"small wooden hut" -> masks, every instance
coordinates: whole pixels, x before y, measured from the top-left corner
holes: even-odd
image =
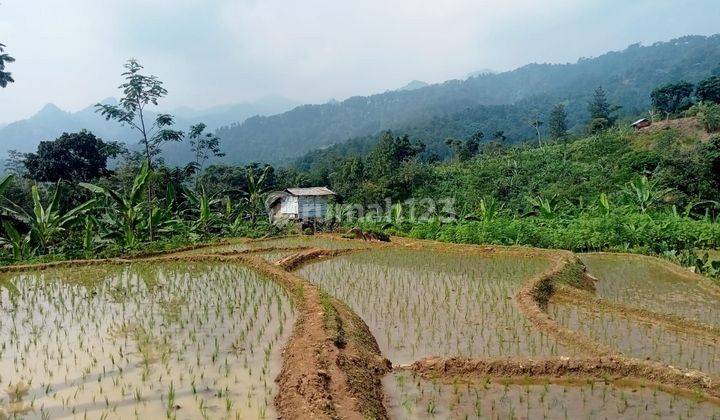
[[[312,187],[308,188],[288,188],[281,193],[274,196],[269,206],[272,220],[278,220],[285,219],[302,221],[313,220],[320,220],[324,219],[327,213],[328,203],[331,197],[335,195],[334,192],[325,187]]]

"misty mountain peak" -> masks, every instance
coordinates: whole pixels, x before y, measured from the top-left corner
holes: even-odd
[[[413,80],[410,82],[397,90],[404,91],[409,91],[419,89],[428,86],[429,84],[425,82],[418,80]]]
[[[43,116],[60,116],[68,114],[53,103],[47,103],[34,117]]]

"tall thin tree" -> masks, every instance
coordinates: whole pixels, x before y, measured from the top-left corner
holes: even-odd
[[[123,125],[130,126],[140,134],[140,142],[144,150],[144,157],[152,174],[154,167],[154,161],[161,152],[161,145],[166,142],[181,141],[184,136],[183,132],[173,129],[174,119],[170,114],[159,113],[155,115],[154,122],[150,117],[148,107],[157,106],[160,99],[167,95],[167,90],[163,87],[163,83],[155,76],[142,74],[143,67],[135,59],[131,59],[124,65],[125,71],[121,74],[126,81],[118,87],[123,90],[123,96],[119,101],[118,105],[104,104],[96,104],[96,111],[109,120],[114,120]],[[147,194],[148,202],[149,235],[151,242],[154,238],[152,222],[152,206],[153,194],[152,183],[150,183]]]
[[[554,139],[559,139],[564,138],[567,134],[567,113],[563,104],[557,104],[552,110],[550,114],[548,123],[549,129],[550,137]]]
[[[203,123],[199,123],[191,126],[188,135],[191,150],[195,155],[195,160],[188,165],[196,172],[196,188],[198,185],[202,170],[206,161],[212,157],[222,157],[226,155],[220,148],[221,139],[213,133],[204,133],[207,126]]]

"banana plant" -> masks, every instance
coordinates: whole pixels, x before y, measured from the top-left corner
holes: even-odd
[[[95,245],[97,221],[90,215],[86,215],[84,220],[83,233],[83,249],[85,256],[85,258],[90,259],[92,258],[95,250]]]
[[[30,240],[29,235],[21,236],[14,226],[6,221],[2,221],[3,228],[5,232],[6,237],[0,238],[0,243],[10,246],[13,251],[13,255],[16,260],[23,259],[26,255],[29,256],[29,242]],[[13,175],[9,174],[4,176],[0,183],[0,197],[2,197],[12,182],[13,179]]]
[[[219,214],[212,210],[222,200],[209,196],[206,192],[202,184],[197,192],[185,187],[184,195],[188,201],[194,207],[190,210],[194,215],[195,219],[191,227],[193,231],[198,232],[204,235],[209,234],[212,227],[219,219]]]
[[[29,214],[23,208],[8,200],[11,206],[4,206],[3,210],[5,214],[28,226],[30,230],[31,237],[42,251],[47,251],[54,243],[57,237],[82,218],[96,203],[94,199],[86,202],[63,214],[60,208],[60,193],[62,186],[61,180],[56,186],[53,196],[47,205],[43,205],[39,190],[36,184],[31,187],[31,194],[33,202],[33,213]]]
[[[490,222],[494,220],[499,214],[503,207],[493,196],[489,198],[483,198],[480,200],[477,213],[483,222]]]
[[[153,204],[151,215],[152,219],[152,226],[154,226],[156,233],[169,235],[171,236],[183,230],[184,224],[178,215],[177,206],[176,191],[173,183],[168,183],[164,202],[160,205]],[[141,222],[141,228],[146,227],[144,218]]]
[[[130,191],[123,195],[109,188],[88,183],[80,183],[79,185],[89,190],[98,195],[101,195],[109,199],[110,204],[107,208],[108,211],[102,216],[103,224],[110,228],[109,236],[115,236],[120,238],[126,247],[134,247],[139,244],[141,237],[141,227],[143,216],[143,211],[145,203],[143,199],[143,194],[148,185],[149,169],[149,164],[146,159],[134,180]]]
[[[247,201],[241,201],[236,205],[234,205],[230,197],[227,196],[224,198],[225,206],[223,217],[225,218],[225,223],[223,223],[223,228],[228,236],[240,236],[247,230],[247,225],[244,218],[246,213],[243,203]]]
[[[537,209],[538,213],[544,218],[552,218],[556,216],[557,212],[557,206],[555,202],[556,196],[554,196],[549,199],[539,196],[535,197],[527,197],[532,206]]]
[[[266,166],[263,170],[260,175],[256,177],[253,168],[248,168],[246,172],[247,190],[247,200],[249,204],[250,219],[254,224],[257,214],[264,203],[265,192],[264,191],[264,185],[271,168],[270,166]]]
[[[397,203],[391,206],[386,217],[386,223],[381,227],[384,229],[395,228],[401,230],[406,222],[404,218],[405,209],[401,203]]]
[[[609,198],[606,193],[604,193],[604,192],[600,194],[598,201],[603,211],[606,216],[610,214],[611,210],[611,203]]]
[[[14,178],[15,177],[11,174],[6,174],[0,181],[0,197],[4,195],[5,192],[11,184]]]
[[[710,208],[717,207],[720,205],[717,201],[711,200],[700,200],[689,202],[684,208],[682,212],[679,212],[676,205],[673,205],[671,211],[673,216],[677,218],[689,218],[695,208],[705,206],[706,210]]]
[[[646,213],[647,210],[659,202],[674,190],[671,188],[658,188],[657,183],[648,179],[647,176],[642,176],[639,180],[630,182],[628,184],[624,189],[625,194],[631,199],[638,208],[641,213]]]
[[[2,221],[3,231],[4,229],[7,238],[0,238],[0,242],[5,245],[8,245],[12,250],[14,260],[19,261],[24,260],[29,258],[35,253],[31,246],[31,236],[29,232],[26,234],[20,234],[14,226],[7,221]]]

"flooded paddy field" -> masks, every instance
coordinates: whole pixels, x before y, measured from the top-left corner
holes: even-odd
[[[247,239],[242,241],[233,241],[226,243],[204,246],[189,250],[176,253],[175,255],[182,256],[188,256],[209,254],[237,252],[249,250],[250,248],[247,243]]]
[[[717,405],[689,396],[674,395],[651,388],[636,386],[618,386],[601,381],[575,381],[555,382],[531,381],[527,378],[513,381],[491,380],[481,383],[447,382],[425,379],[410,372],[401,371],[386,376],[383,381],[388,410],[392,418],[397,418],[514,419],[652,419],[658,418],[689,419],[719,419],[720,415]]]
[[[720,328],[720,295],[709,291],[706,285],[700,283],[692,273],[683,273],[680,267],[675,270],[669,268],[669,263],[647,257],[622,254],[586,254],[580,256],[587,267],[589,273],[598,279],[596,286],[596,296],[617,303],[654,312],[676,316]]]
[[[88,418],[276,418],[273,397],[277,390],[274,381],[281,367],[281,350],[290,335],[295,318],[294,304],[279,285],[242,266],[205,263],[154,262],[114,266],[50,269],[43,271],[2,275],[18,290],[0,289],[0,335],[3,339],[0,349],[0,409],[3,415],[22,415],[47,418],[69,417]]]
[[[580,257],[596,280],[594,291],[577,258],[569,252],[510,247],[478,247],[401,239],[389,245],[317,234],[250,241],[246,239],[134,262],[118,260],[114,264],[35,269],[0,275],[0,418],[350,418],[354,417],[389,418],[688,418],[720,419],[720,351],[716,294],[695,275],[652,258],[615,254],[587,254]],[[209,256],[242,251],[242,256]]]
[[[672,329],[657,323],[640,321],[622,314],[595,308],[581,307],[563,303],[557,303],[552,300],[548,307],[548,312],[555,321],[571,330],[580,332],[603,344],[616,350],[627,356],[647,360],[652,360],[681,368],[700,371],[720,376],[720,338],[701,337],[676,329]]]
[[[308,265],[300,269],[297,274],[316,284],[333,296],[349,305],[366,323],[375,337],[384,355],[395,364],[410,363],[422,357],[434,355],[452,355],[478,357],[551,356],[569,353],[552,338],[535,329],[520,312],[513,299],[525,280],[546,270],[550,265],[549,260],[539,257],[531,258],[512,254],[494,253],[490,255],[454,253],[445,253],[424,249],[420,250],[385,248],[364,252],[359,252]]]
[[[282,259],[297,253],[297,251],[289,250],[277,250],[273,251],[260,252],[255,254],[259,256],[265,260],[272,263],[276,262]]]

